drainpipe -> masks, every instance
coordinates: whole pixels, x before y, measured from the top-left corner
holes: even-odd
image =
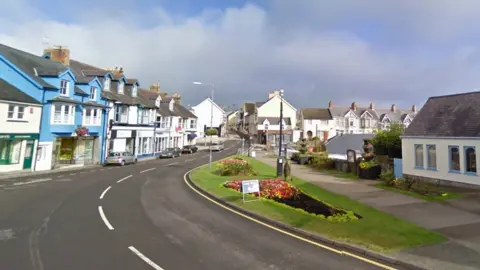
[[[47,90],[43,89],[42,98],[42,108],[40,122],[39,133],[39,137],[38,141],[37,148],[39,147],[40,140],[40,136],[42,129],[43,119],[44,109],[45,91]],[[36,171],[37,162],[37,158],[36,156],[32,158],[35,158],[34,166],[33,171]],[[38,155],[38,150],[36,151],[36,155]],[[52,146],[53,148],[53,143]]]
[[[108,127],[107,118],[109,113],[109,109],[110,109],[107,105],[108,101],[105,101],[105,107],[106,105],[105,112],[103,126],[103,137],[101,145],[101,159],[100,163],[103,164],[105,164],[106,154],[106,145],[107,135],[106,131]]]

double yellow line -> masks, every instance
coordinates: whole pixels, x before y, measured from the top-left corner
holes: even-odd
[[[254,218],[246,215],[222,204],[212,199],[201,192],[194,187],[189,183],[187,179],[187,175],[192,171],[196,169],[195,168],[187,172],[184,176],[184,181],[188,187],[204,198],[213,203],[231,212],[256,223],[264,226],[268,228],[289,236],[308,243],[321,248],[328,250],[337,254],[342,255],[349,256],[362,261],[379,267],[384,269],[393,270],[398,270],[392,267],[369,259],[349,252],[333,248],[317,242],[311,240],[276,227]],[[203,167],[201,166],[197,168]]]

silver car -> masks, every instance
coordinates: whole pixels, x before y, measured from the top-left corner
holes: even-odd
[[[211,148],[212,146],[212,151],[220,151],[224,150],[224,144],[221,142],[213,142]]]
[[[126,164],[135,164],[137,161],[137,159],[132,153],[128,152],[110,152],[107,158],[106,159],[106,165],[118,165],[123,166]]]

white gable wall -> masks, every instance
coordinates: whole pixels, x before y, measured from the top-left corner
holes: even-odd
[[[204,136],[204,126],[211,127],[212,104],[210,99],[206,99],[196,106],[192,107],[194,111],[194,114],[198,117],[197,122],[197,136],[202,137]],[[224,123],[225,115],[224,111],[217,107],[218,106],[213,105],[213,122],[212,127],[218,127]]]
[[[275,117],[279,118],[280,116],[280,106],[281,100],[279,96],[275,96],[260,107],[258,109],[258,117]],[[284,118],[288,118],[288,116],[291,120],[291,126],[294,127],[296,126],[296,120],[297,122],[296,115],[296,109],[293,108],[284,102],[283,107],[283,116]]]
[[[476,175],[469,175],[465,174],[465,161],[466,163],[464,146],[471,146],[475,147],[476,151],[480,151],[480,137],[478,140],[466,139],[455,139],[411,138],[402,138],[402,148],[403,170],[403,174],[406,174],[431,178],[476,185],[480,185],[480,177],[478,173],[478,168],[480,168],[480,160],[477,153],[476,163],[477,173]],[[458,146],[460,154],[460,173],[449,173],[449,161],[450,157],[449,152],[449,146]],[[437,171],[427,169],[427,145],[436,145]],[[415,151],[414,149],[416,144],[424,145],[423,150],[424,169],[415,169]]]

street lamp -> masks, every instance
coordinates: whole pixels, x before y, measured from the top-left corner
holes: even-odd
[[[211,88],[211,106],[210,128],[213,128],[213,111],[214,93],[214,88],[215,90],[214,84],[208,84],[200,82],[196,81],[198,82],[193,82],[193,84],[198,85],[203,85],[210,86]],[[210,151],[209,158],[209,168],[213,167],[212,166],[212,136],[210,136],[210,140],[209,153]]]
[[[283,160],[284,162],[282,155],[283,135],[283,95],[284,91],[282,88],[280,91],[280,102],[281,100],[280,107],[280,121],[279,126],[279,151],[277,161],[277,177],[278,177],[282,176],[283,172]]]

